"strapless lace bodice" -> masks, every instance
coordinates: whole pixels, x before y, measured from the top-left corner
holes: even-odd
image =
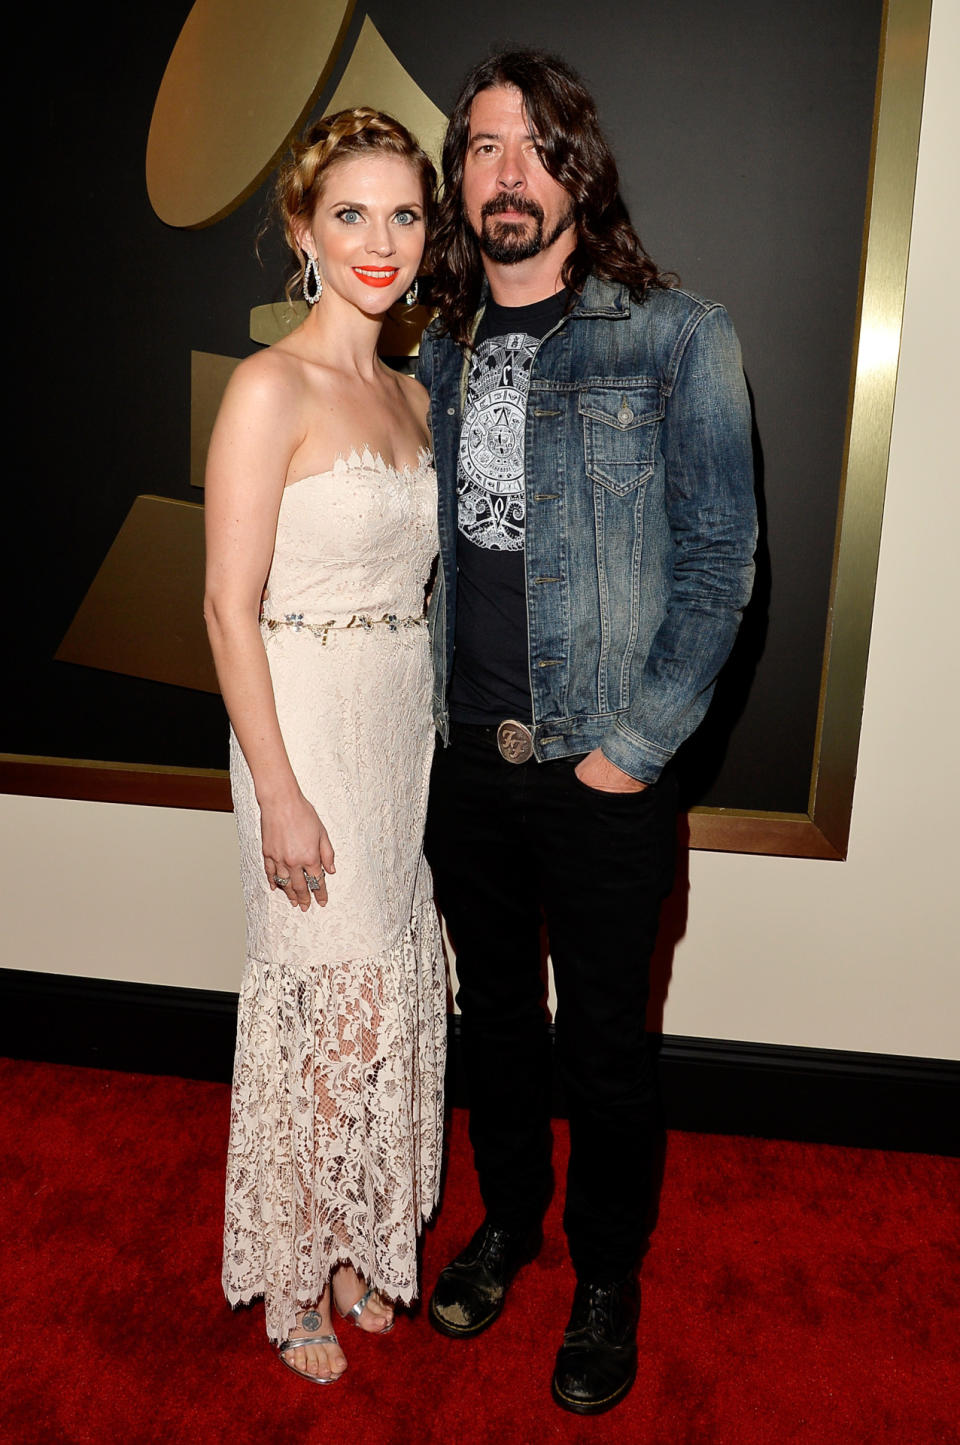
[[[338,459],[331,470],[306,477],[286,487],[281,501],[273,562],[268,579],[263,613],[265,618],[301,617],[305,623],[343,622],[357,614],[378,619],[387,614],[404,617],[421,615],[424,607],[424,582],[436,551],[435,480],[429,453],[423,452],[415,468],[395,469],[366,449]]]

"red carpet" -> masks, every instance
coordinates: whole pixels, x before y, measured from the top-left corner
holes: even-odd
[[[300,1382],[270,1356],[259,1306],[232,1315],[220,1295],[218,1274],[228,1090],[218,1085],[0,1060],[3,1278],[0,1437],[7,1442],[131,1445],[220,1442],[265,1445],[530,1445],[534,1442],[627,1442],[631,1445],[950,1445],[960,1439],[960,1274],[957,1249],[960,1162],[934,1157],[687,1134],[670,1134],[658,1228],[644,1269],[640,1372],[631,1396],[613,1413],[585,1421],[559,1411],[549,1399],[549,1374],[572,1289],[555,1202],[543,1254],[517,1281],[503,1318],[471,1345],[448,1342],[432,1333],[422,1312],[402,1317],[389,1339],[375,1340],[344,1324],[339,1329],[351,1366],[343,1381],[325,1389]],[[425,1287],[480,1217],[461,1115],[454,1116],[443,1210],[424,1243]],[[557,1125],[557,1164],[562,1172],[566,1130]]]

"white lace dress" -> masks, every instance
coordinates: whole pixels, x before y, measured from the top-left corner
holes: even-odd
[[[227,1173],[223,1287],[231,1305],[264,1296],[268,1335],[277,1342],[288,1336],[298,1310],[315,1303],[335,1263],[348,1262],[389,1299],[408,1302],[416,1295],[416,1233],[436,1204],[441,1158],[446,999],[442,948],[422,842],[432,738],[430,657],[423,609],[425,584],[436,549],[436,478],[426,455],[413,470],[396,471],[365,451],[286,488],[282,500],[262,626],[281,729],[298,784],[327,827],[337,858],[327,908],[302,912],[268,888],[262,863],[259,812],[245,758],[231,738],[231,771],[247,916],[247,961],[241,988]]]

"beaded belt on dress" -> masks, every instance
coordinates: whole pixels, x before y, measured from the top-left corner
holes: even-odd
[[[388,613],[378,618],[363,614],[354,614],[347,622],[330,621],[322,623],[306,622],[302,613],[289,613],[280,618],[261,617],[261,624],[271,632],[287,627],[296,632],[307,631],[320,638],[323,646],[327,641],[327,636],[330,631],[353,629],[368,631],[376,627],[385,626],[392,632],[426,624],[426,614],[403,617]]]

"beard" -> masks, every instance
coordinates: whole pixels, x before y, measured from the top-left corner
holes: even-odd
[[[481,206],[481,227],[479,233],[473,228],[481,250],[486,257],[495,263],[509,265],[532,258],[551,246],[574,221],[573,206],[569,199],[565,210],[548,235],[544,235],[544,211],[538,203],[526,197],[501,193]],[[504,210],[513,210],[529,216],[535,221],[532,227],[520,223],[496,220]]]

